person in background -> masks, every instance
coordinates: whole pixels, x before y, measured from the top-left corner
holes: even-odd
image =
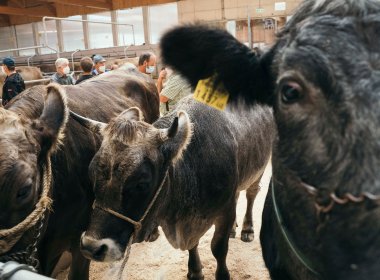
[[[144,53],[140,55],[138,63],[138,70],[143,73],[149,75],[153,73],[155,69],[156,63],[156,56],[152,53]]]
[[[111,71],[114,70],[118,69],[119,67],[119,65],[117,64],[113,64],[111,67]]]
[[[16,72],[15,66],[15,62],[11,57],[7,57],[3,59],[2,63],[2,67],[3,71],[7,76],[4,81],[3,87],[2,104],[4,106],[13,98],[16,96],[25,89],[25,84],[23,79],[20,74]]]
[[[51,80],[51,82],[54,82],[63,85],[73,85],[74,83],[72,77],[69,75],[70,71],[69,63],[68,59],[64,58],[58,58],[55,62],[56,69],[56,73],[52,75]]]
[[[256,57],[260,58],[262,56],[263,52],[259,47],[254,47],[253,50],[254,54],[255,52]]]
[[[93,58],[94,65],[94,69],[93,69],[92,73],[94,76],[99,75],[106,72],[106,69],[105,64],[106,60],[100,55],[95,55]]]
[[[168,75],[167,74],[166,68],[164,67],[163,67],[160,72],[158,77],[156,86],[157,86],[158,93],[162,93],[161,92],[164,86],[164,83]]]
[[[80,61],[80,66],[83,72],[79,78],[75,83],[76,85],[88,79],[93,77],[92,71],[93,65],[93,60],[89,57],[83,57]]]
[[[167,81],[159,95],[160,103],[160,114],[165,115],[174,109],[178,102],[184,97],[192,93],[191,85],[179,74],[174,72],[167,78]]]

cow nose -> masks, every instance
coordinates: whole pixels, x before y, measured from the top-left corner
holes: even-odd
[[[82,253],[86,258],[98,261],[103,261],[105,257],[108,250],[108,245],[103,243],[101,240],[97,240],[91,237],[87,236],[83,232],[80,243],[80,248]]]
[[[97,247],[95,247],[92,254],[94,259],[103,260],[105,255],[108,250],[108,246],[104,244],[103,244],[96,248]]]

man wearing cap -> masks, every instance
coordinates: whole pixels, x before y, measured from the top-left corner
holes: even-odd
[[[5,106],[10,100],[16,96],[25,89],[25,84],[23,79],[20,74],[16,72],[15,67],[15,62],[11,57],[7,57],[3,59],[2,65],[2,69],[3,71],[7,76],[4,82],[3,89],[2,101],[2,105]]]
[[[105,65],[106,60],[100,55],[95,55],[93,58],[94,64],[94,68],[92,72],[93,75],[99,75],[105,72],[106,72]]]

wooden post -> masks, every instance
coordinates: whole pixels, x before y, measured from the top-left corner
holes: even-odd
[[[63,36],[62,31],[62,24],[61,20],[56,20],[57,39],[58,43],[58,48],[59,52],[64,52],[65,49],[64,48]]]
[[[143,14],[143,18],[144,34],[144,39],[146,45],[150,44],[150,27],[149,12],[149,8],[148,6],[144,6],[142,9]]]
[[[119,25],[112,24],[112,30],[113,42],[113,46],[116,47],[119,45],[119,40],[118,35],[119,29]],[[118,22],[117,17],[117,11],[113,10],[112,12],[111,10],[111,21],[114,22]]]
[[[91,45],[90,47],[89,33],[89,29],[88,22],[82,22],[83,28],[84,41],[84,45],[85,49],[90,49]],[[82,20],[88,20],[88,16],[86,15],[82,15]]]
[[[40,44],[40,42],[38,30],[38,24],[35,22],[32,23],[33,38],[34,44],[35,46],[39,46]],[[35,49],[35,54],[40,55],[41,53],[40,49],[38,48]]]

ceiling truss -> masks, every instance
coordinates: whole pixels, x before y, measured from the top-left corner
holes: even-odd
[[[161,4],[180,1],[178,0],[0,0],[0,26],[7,26],[41,21],[42,17],[46,16],[55,17],[67,17],[75,15],[82,15],[114,10],[151,5]]]

